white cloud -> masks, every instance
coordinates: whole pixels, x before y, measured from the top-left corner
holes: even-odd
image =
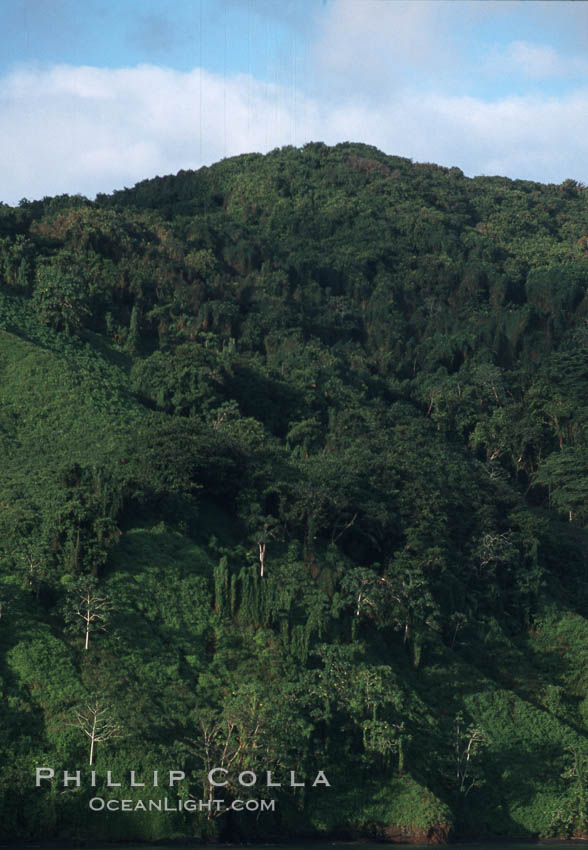
[[[505,2],[458,0],[333,0],[321,19],[313,55],[323,81],[323,90],[335,94],[354,92],[375,103],[388,94],[408,88],[465,95],[529,91],[536,82],[585,82],[588,75],[588,60],[580,33],[588,34],[588,3]]]
[[[511,70],[519,71],[529,78],[539,79],[564,73],[565,67],[558,54],[551,46],[535,45],[522,41],[512,42],[508,48],[503,58],[506,66],[501,69],[507,72]]]
[[[487,71],[498,72],[505,75],[519,75],[528,80],[543,81],[559,78],[580,78],[585,79],[588,75],[588,61],[582,56],[571,54],[564,55],[549,45],[536,44],[525,41],[513,41],[505,49],[493,51],[489,56],[486,65]]]
[[[331,4],[322,19],[317,41],[314,47],[314,57],[321,74],[325,76],[329,87],[334,90],[361,91],[364,98],[375,99],[384,91],[396,88],[410,80],[423,69],[435,68],[438,74],[455,71],[458,60],[454,47],[453,22],[457,7],[464,5],[458,0],[455,5],[435,0],[396,0],[390,3],[379,0],[338,0]]]
[[[432,97],[423,102],[423,114],[428,117],[429,140],[427,147],[428,158],[447,164],[456,163],[469,174],[499,174],[548,182],[560,182],[568,177],[586,180],[586,157],[588,153],[588,89],[562,99],[535,97],[509,97],[495,103],[488,103],[471,98]],[[459,151],[459,162],[454,156]]]
[[[7,129],[0,138],[0,199],[13,204],[23,196],[30,198],[67,192],[93,195],[98,191],[108,191],[153,175],[194,167],[246,151],[265,151],[277,145],[296,142],[293,94],[243,75],[226,79],[197,69],[187,74],[151,66],[114,70],[86,67],[60,66],[44,71],[19,70],[0,80],[0,124]],[[302,117],[304,102],[298,97],[298,112]]]
[[[588,182],[586,162],[588,157],[588,89],[562,100],[536,97],[510,97],[491,104],[475,98],[438,95],[423,96],[406,92],[375,108],[359,105],[334,109],[323,115],[324,138],[331,143],[345,139],[363,141],[377,146],[389,153],[410,157],[417,161],[435,162],[447,166],[458,165],[470,177],[478,174],[497,175],[557,183],[569,177]]]
[[[367,142],[394,154],[461,167],[467,174],[495,174],[557,182],[570,176],[588,183],[588,89],[559,99],[534,96],[503,99],[493,103],[470,97],[418,93],[405,86],[372,102],[354,95],[319,101],[289,89],[261,83],[246,75],[225,78],[196,69],[188,74],[150,66],[112,70],[86,67],[61,66],[46,70],[20,70],[0,80],[0,124],[5,129],[0,138],[0,200],[16,204],[20,198],[79,192],[92,197],[152,176],[211,163],[225,156],[320,139],[330,144],[346,140]]]

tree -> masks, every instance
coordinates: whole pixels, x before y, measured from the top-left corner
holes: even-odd
[[[104,592],[99,590],[97,579],[91,576],[83,576],[73,582],[70,601],[66,613],[66,620],[72,623],[82,622],[85,635],[85,651],[89,648],[90,631],[105,630],[109,619],[109,615],[113,605],[108,595]]]
[[[212,803],[216,792],[215,787],[209,780],[210,771],[214,769],[218,770],[218,781],[227,782],[226,789],[234,794],[239,790],[235,782],[235,774],[230,773],[232,768],[240,771],[245,767],[253,769],[247,755],[255,750],[261,730],[260,718],[251,718],[251,723],[245,723],[229,712],[220,717],[210,717],[200,720],[200,738],[192,741],[193,748],[203,765],[203,798]],[[219,813],[209,809],[209,818]]]
[[[68,334],[76,333],[83,326],[85,318],[89,313],[88,298],[83,285],[73,273],[63,272],[50,266],[39,268],[37,275],[37,280],[32,299],[33,306],[40,321],[57,331],[64,331]]]
[[[588,795],[586,790],[588,786],[588,751],[585,744],[581,743],[566,748],[566,765],[562,775],[568,787],[568,808],[566,812],[560,811],[553,814],[559,828],[563,827],[568,835],[572,837],[581,836],[585,834],[588,827]]]
[[[559,451],[553,452],[541,462],[534,478],[534,483],[548,487],[550,505],[565,514],[570,522],[574,521],[585,522],[588,517],[587,503],[588,495],[588,457],[586,447],[579,445],[565,446]]]
[[[260,577],[263,578],[265,574],[266,564],[266,555],[267,545],[270,539],[275,538],[279,532],[279,524],[277,519],[270,515],[264,515],[260,505],[254,501],[249,501],[246,510],[242,511],[244,518],[248,525],[252,530],[249,536],[250,540],[254,546],[259,559],[260,569]],[[246,493],[247,497],[253,494]]]
[[[13,602],[16,591],[12,582],[3,577],[0,580],[0,620],[1,620],[6,610],[11,604]]]
[[[277,705],[267,701],[255,685],[246,684],[226,697],[223,708],[216,711],[202,710],[197,721],[198,734],[196,738],[189,738],[187,742],[190,751],[202,763],[202,798],[212,802],[217,791],[209,778],[210,771],[217,768],[216,781],[225,783],[224,793],[242,796],[248,794],[248,788],[237,783],[237,776],[241,771],[264,772],[274,769],[280,765],[279,736],[282,731],[279,727],[282,717],[275,722]],[[209,810],[209,818],[222,813]],[[253,784],[249,793],[256,792]]]
[[[42,581],[47,575],[47,564],[50,558],[47,548],[44,544],[28,542],[25,541],[16,555],[20,563],[24,566],[29,587],[34,591],[37,599],[39,598],[39,593]]]
[[[457,713],[455,727],[455,748],[456,774],[459,784],[459,790],[466,795],[475,787],[482,784],[483,778],[481,767],[479,762],[481,754],[487,742],[486,736],[481,728],[472,725],[466,726],[462,713]]]
[[[104,742],[119,735],[121,731],[120,726],[115,721],[108,705],[100,699],[95,699],[75,711],[76,722],[72,725],[77,726],[90,740],[89,764],[93,765],[96,744]]]
[[[310,696],[318,702],[324,700],[324,709],[315,708],[316,716],[328,721],[339,734],[344,733],[346,747],[352,745],[357,736],[353,733],[360,731],[363,745],[362,761],[371,766],[378,762],[382,766],[389,767],[391,754],[397,754],[399,774],[404,771],[406,756],[406,743],[411,740],[406,723],[408,713],[404,704],[403,694],[389,665],[375,665],[367,663],[359,644],[343,645],[323,644],[313,653],[322,660],[323,667],[312,671]]]

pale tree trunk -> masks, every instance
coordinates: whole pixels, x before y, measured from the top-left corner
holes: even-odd
[[[94,748],[95,744],[96,724],[96,716],[95,714],[90,737],[91,742],[90,751],[90,757],[89,764],[93,766]]]
[[[260,571],[260,576],[263,577],[264,575],[265,551],[266,553],[266,544],[264,541],[263,543],[259,542],[259,549]]]
[[[90,742],[89,764],[93,765],[94,761],[95,747],[97,743],[106,741],[120,734],[120,727],[111,717],[109,708],[97,700],[95,702],[87,704],[84,708],[75,711],[77,723],[72,724],[79,728],[89,738]]]

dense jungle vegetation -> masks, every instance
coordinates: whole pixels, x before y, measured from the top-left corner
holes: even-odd
[[[588,190],[571,179],[557,186],[497,177],[465,178],[460,169],[413,163],[362,144],[313,144],[224,160],[209,168],[150,180],[95,200],[66,196],[0,206],[0,647],[0,837],[247,838],[332,835],[435,838],[577,836],[588,832],[588,532]],[[216,799],[277,799],[275,813],[90,812],[89,798],[209,798],[208,768],[230,767],[228,782]],[[187,774],[175,788],[151,788],[152,770]],[[54,767],[56,779],[35,788],[35,766]],[[235,777],[246,768],[259,774],[257,787],[240,788]],[[82,769],[81,786],[62,786],[61,771]],[[129,787],[129,770],[148,783],[145,788]],[[311,785],[320,768],[332,786]],[[265,788],[266,770],[283,785]],[[108,769],[123,788],[106,787]],[[306,786],[290,788],[290,770]]]

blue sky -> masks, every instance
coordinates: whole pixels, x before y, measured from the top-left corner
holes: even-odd
[[[270,3],[222,0],[63,0],[2,0],[2,45],[0,57],[0,70],[6,72],[18,65],[37,65],[48,67],[54,64],[86,65],[114,68],[151,64],[161,65],[185,72],[202,65],[208,70],[218,73],[248,71],[268,80],[273,73],[266,60],[290,49],[293,34],[305,28],[303,10],[320,9],[322,4],[297,0],[297,10],[289,15],[279,10],[280,0],[275,1],[277,15],[272,12]]]
[[[588,183],[588,3],[499,0],[140,0],[0,0],[0,200],[16,204],[20,198],[79,192],[91,196],[152,176],[211,163],[225,156],[317,140],[367,142],[390,153],[462,168],[466,174],[499,174],[556,183],[571,177]]]

